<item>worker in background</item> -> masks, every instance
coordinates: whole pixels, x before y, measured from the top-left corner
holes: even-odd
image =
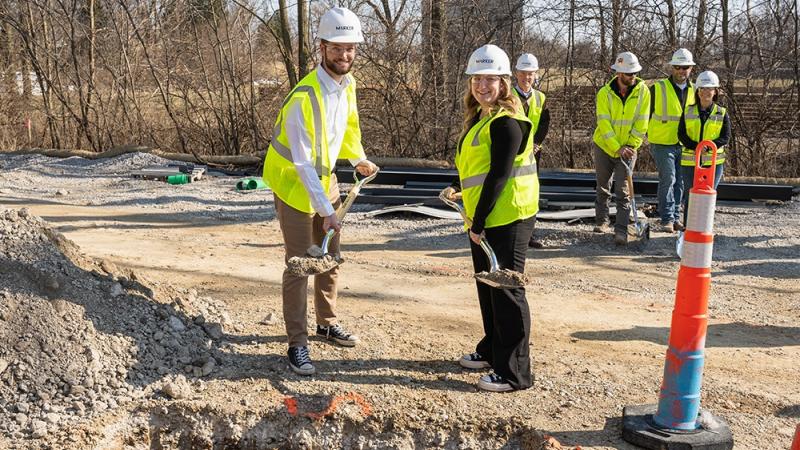
[[[699,74],[696,83],[696,91],[693,104],[688,106],[678,125],[678,137],[683,147],[681,159],[681,174],[686,195],[684,197],[684,223],[688,223],[688,193],[693,185],[695,165],[695,151],[699,142],[705,140],[712,140],[718,148],[717,153],[713,188],[716,189],[722,178],[725,159],[725,147],[731,140],[731,128],[729,116],[726,109],[717,103],[720,85],[718,76],[713,71],[705,71]],[[708,151],[701,154],[701,166],[710,166],[712,153]]]
[[[632,171],[636,158],[636,152],[643,142],[648,125],[650,106],[650,92],[643,81],[636,76],[642,69],[636,56],[630,52],[621,52],[611,67],[617,74],[598,91],[596,98],[596,118],[597,124],[593,135],[596,176],[596,225],[593,230],[599,234],[609,231],[609,202],[611,195],[612,175],[614,183],[614,193],[616,197],[616,220],[614,228],[614,240],[617,245],[626,245],[628,240],[628,227],[630,220],[630,197],[626,181],[627,170],[622,160],[628,161]]]
[[[464,123],[455,159],[459,180],[460,195],[452,187],[446,188],[446,195],[452,199],[462,196],[465,213],[473,221],[469,233],[471,253],[475,272],[489,271],[490,266],[485,254],[479,245],[481,238],[485,238],[496,254],[499,268],[524,272],[528,244],[538,209],[539,189],[533,146],[533,127],[512,87],[510,62],[506,52],[494,45],[484,45],[473,52],[469,59],[466,73],[469,77],[464,99]],[[524,288],[498,289],[477,281],[477,289],[485,336],[477,344],[475,353],[465,355],[458,361],[463,367],[473,369],[493,369],[491,373],[478,379],[478,388],[495,393],[528,388],[532,383],[529,343],[530,339],[530,313]]]
[[[539,66],[537,57],[529,53],[521,54],[516,63],[514,75],[516,82],[514,92],[520,100],[523,106],[524,112],[531,121],[533,133],[534,151],[538,177],[538,171],[540,164],[542,144],[545,139],[549,129],[550,113],[545,103],[546,95],[534,87],[539,85],[538,74]],[[535,229],[528,244],[532,248],[538,249],[543,248],[542,242],[536,238]]]
[[[293,256],[303,256],[311,244],[320,244],[325,233],[332,228],[337,231],[329,246],[331,253],[338,254],[341,226],[335,212],[341,202],[337,180],[333,170],[337,158],[347,159],[362,176],[369,176],[379,168],[367,159],[362,146],[356,99],[355,81],[350,72],[356,56],[357,44],[363,41],[360,20],[348,9],[336,7],[329,10],[321,17],[319,28],[321,64],[299,82],[286,98],[277,119],[271,143],[266,154],[263,176],[273,190],[276,213],[284,240],[286,261]],[[315,373],[308,348],[307,311],[308,276],[296,276],[285,269],[282,281],[283,314],[288,338],[288,355],[290,368],[301,376]],[[314,277],[314,298],[316,317],[316,334],[324,339],[349,347],[355,346],[359,339],[339,324],[336,313],[338,267]]]
[[[683,47],[675,51],[669,63],[671,67],[671,77],[656,80],[650,89],[651,93],[652,105],[648,130],[648,139],[651,153],[655,161],[659,176],[659,181],[657,194],[660,223],[659,231],[670,233],[683,230],[683,225],[679,220],[683,189],[680,171],[681,152],[682,148],[678,139],[678,123],[686,107],[694,102],[694,87],[690,80],[691,71],[695,64],[691,52]]]

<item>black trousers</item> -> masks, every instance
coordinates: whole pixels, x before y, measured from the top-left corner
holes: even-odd
[[[532,385],[531,363],[529,351],[530,331],[530,313],[524,288],[506,289],[493,288],[483,283],[476,282],[484,330],[484,336],[476,346],[476,351],[490,363],[495,373],[503,377],[516,389],[525,389]],[[485,229],[486,238],[496,255],[499,267],[524,272],[528,244],[536,218],[532,217],[506,225]],[[470,245],[475,272],[488,271],[491,266],[483,250],[470,240]]]

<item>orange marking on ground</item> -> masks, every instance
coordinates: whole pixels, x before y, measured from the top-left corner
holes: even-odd
[[[341,402],[352,401],[360,407],[362,415],[366,417],[371,414],[371,405],[360,395],[356,393],[350,392],[345,394],[334,396],[331,400],[330,404],[326,408],[319,412],[303,412],[302,415],[315,420],[319,420],[334,413]],[[290,415],[296,416],[298,413],[297,399],[293,397],[285,397],[284,402]]]
[[[295,398],[293,397],[285,397],[284,399],[284,403],[290,415],[297,415],[297,402]]]

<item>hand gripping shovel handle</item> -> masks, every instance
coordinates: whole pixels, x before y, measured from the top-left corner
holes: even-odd
[[[629,162],[621,157],[621,161],[626,168],[626,180],[631,198],[631,211],[633,215],[634,222],[636,229],[637,237],[642,238],[646,240],[649,239],[649,225],[642,225],[639,219],[636,203],[635,196],[633,178],[633,166],[632,162]]]
[[[490,263],[490,272],[495,272],[499,270],[499,266],[496,255],[486,239],[482,237],[479,243],[480,246],[486,254]],[[471,227],[472,223],[471,219],[467,217],[462,207],[457,203],[447,198],[443,190],[439,195],[440,200],[449,206],[458,211],[467,227]]]
[[[377,170],[372,174],[366,177],[359,179],[358,176],[358,171],[354,169],[353,174],[355,184],[348,193],[345,199],[336,212],[337,218],[341,222],[359,194],[361,188],[375,178],[380,170]],[[322,243],[322,249],[323,255],[327,254],[330,241],[335,234],[335,230],[332,228],[327,231]]]

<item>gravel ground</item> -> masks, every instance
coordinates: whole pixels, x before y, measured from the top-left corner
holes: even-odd
[[[625,448],[606,423],[596,434],[558,433],[560,423],[578,429],[598,426],[586,411],[613,411],[657,387],[659,374],[629,367],[627,357],[648,360],[660,357],[661,347],[641,350],[614,361],[594,339],[625,340],[626,332],[643,341],[659,342],[662,330],[646,326],[608,331],[581,329],[556,331],[569,325],[556,325],[541,338],[547,349],[538,363],[536,389],[491,401],[463,385],[474,380],[442,363],[465,347],[450,342],[437,349],[409,337],[403,327],[380,310],[363,308],[358,317],[376,344],[357,359],[323,348],[316,350],[321,358],[341,360],[344,367],[312,382],[285,377],[280,356],[267,357],[267,370],[282,388],[265,388],[252,377],[264,364],[230,356],[248,346],[251,325],[238,318],[248,315],[228,300],[148,276],[135,269],[85,255],[79,247],[64,236],[73,229],[49,224],[20,206],[50,205],[85,206],[107,210],[132,207],[150,217],[179,215],[184,224],[275,224],[270,192],[235,193],[235,177],[207,177],[201,182],[178,186],[130,178],[129,171],[169,161],[141,152],[104,160],[0,155],[0,204],[14,209],[0,209],[0,397],[0,446],[24,448],[346,448],[562,448],[541,429],[564,439],[584,442],[583,448]],[[722,355],[734,363],[751,362],[754,377],[766,370],[764,384],[795,366],[794,386],[777,386],[755,393],[739,372],[705,387],[705,403],[725,412],[742,448],[776,448],[791,438],[790,422],[800,420],[796,365],[792,361],[800,341],[800,202],[775,205],[749,204],[716,208],[713,280],[710,336],[738,337],[735,346],[747,356]],[[579,306],[567,306],[568,299],[591,294],[618,309],[628,301],[640,314],[670,310],[678,260],[674,255],[674,237],[657,232],[647,244],[615,249],[609,235],[592,234],[590,225],[540,221],[536,229],[547,250],[536,252],[525,270],[537,299],[551,297],[565,305],[564,314],[581,314]],[[393,273],[383,283],[402,282],[405,273],[425,284],[455,276],[468,285],[470,272],[441,254],[464,256],[465,240],[459,221],[415,217],[407,214],[367,217],[372,205],[355,205],[346,221],[351,249],[347,264]],[[299,409],[319,410],[342,389],[341,382],[357,375],[372,379],[326,422],[291,415],[286,390],[307,401]],[[412,358],[433,357],[421,374],[407,366],[381,363],[391,356],[410,351]],[[410,257],[383,257],[353,250],[355,242],[375,243],[386,256],[409,251]],[[262,321],[261,328],[281,322],[279,306]],[[554,307],[540,320],[562,323]],[[253,399],[239,391],[263,391],[262,399]],[[266,396],[279,404],[275,408],[259,406]],[[281,343],[268,344],[267,352],[281,354]],[[389,400],[389,405],[368,412],[363,408]],[[483,409],[469,407],[478,394]],[[108,226],[109,221],[96,219],[96,228]],[[435,329],[421,341],[435,341]],[[592,358],[610,361],[599,366]]]

